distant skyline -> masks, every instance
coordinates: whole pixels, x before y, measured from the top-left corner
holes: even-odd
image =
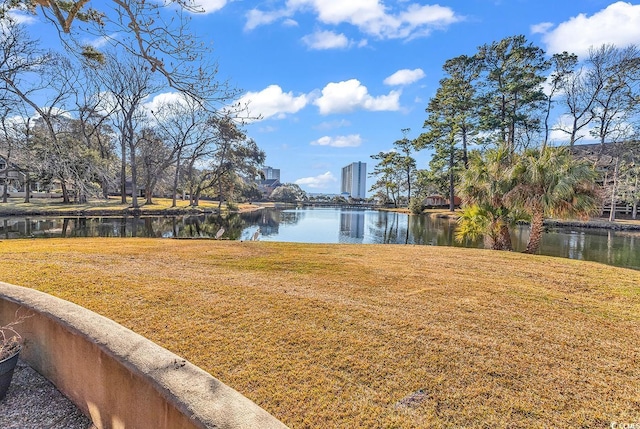
[[[221,80],[228,79],[243,92],[242,101],[250,101],[251,114],[262,118],[247,125],[246,131],[267,154],[265,165],[280,169],[280,181],[296,183],[309,193],[340,193],[342,166],[359,161],[374,165],[371,155],[392,149],[394,141],[404,138],[401,129],[411,128],[406,137],[413,139],[420,134],[426,117],[425,108],[438,87],[443,63],[448,59],[464,54],[473,55],[479,46],[520,34],[550,54],[567,50],[583,57],[590,47],[610,43],[621,47],[640,42],[640,3],[591,0],[454,0],[431,3],[415,0],[269,0],[261,1],[225,0],[193,0],[201,4],[206,13],[192,15],[191,29],[205,44],[211,44]],[[44,24],[29,19],[34,35],[42,40],[48,33]],[[423,151],[415,155],[418,168],[426,168],[431,153]]]

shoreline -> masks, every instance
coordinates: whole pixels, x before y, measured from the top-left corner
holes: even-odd
[[[151,216],[173,216],[186,215],[215,214],[219,212],[214,209],[209,210],[187,209],[170,209],[148,210],[143,210],[139,209],[107,210],[92,209],[72,210],[30,210],[22,212],[4,212],[0,209],[0,217],[128,217]]]
[[[587,220],[569,219],[565,220],[559,219],[544,219],[544,226],[547,228],[576,228],[601,229],[619,231],[640,231],[640,219],[618,219],[612,222],[605,218],[591,218]],[[448,212],[442,212],[422,213],[429,216],[438,218],[447,219],[454,221],[458,218],[458,214],[447,211]],[[522,224],[528,224],[526,221]]]
[[[566,220],[548,219],[544,221],[544,226],[552,228],[557,227],[571,227],[597,229],[605,229],[619,231],[640,231],[640,220],[628,220],[624,219],[611,222],[603,218],[591,219],[586,221],[574,220]],[[631,223],[625,223],[627,222],[633,222]]]
[[[0,217],[6,218],[17,217],[125,217],[158,216],[207,215],[216,214],[237,213],[258,210],[263,207],[250,203],[234,204],[231,209],[224,203],[220,209],[217,201],[203,200],[199,206],[189,206],[187,201],[179,200],[177,207],[171,207],[171,199],[159,198],[155,199],[153,204],[148,205],[143,202],[136,209],[113,199],[107,200],[93,200],[87,203],[72,204],[64,204],[58,201],[52,201],[48,199],[33,199],[28,203],[24,203],[23,198],[11,198],[7,203],[0,203]]]
[[[80,208],[75,209],[70,205],[65,205],[60,208],[53,208],[49,203],[46,207],[38,207],[38,204],[32,203],[30,207],[20,207],[25,203],[10,202],[8,203],[0,203],[0,218],[31,217],[125,217],[158,216],[215,215],[214,214],[222,215],[226,213],[243,213],[261,210],[270,207],[277,207],[279,203],[251,203],[239,204],[237,209],[229,210],[223,206],[222,211],[213,206],[204,206],[194,207],[190,206],[174,207],[169,207],[160,203],[149,206],[142,205],[137,208],[110,206],[99,203],[93,206],[85,204]],[[567,220],[555,219],[545,219],[544,224],[545,228],[576,228],[599,229],[618,231],[640,231],[640,219],[618,219],[612,222],[605,218],[592,218],[588,220],[571,219]],[[421,215],[455,221],[458,217],[457,213],[446,210],[432,210],[424,211]],[[395,211],[412,215],[408,210],[401,208],[397,209],[381,209],[385,211]]]

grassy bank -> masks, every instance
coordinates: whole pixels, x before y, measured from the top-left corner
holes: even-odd
[[[7,216],[42,215],[80,215],[84,216],[99,215],[111,215],[115,216],[133,213],[130,197],[127,203],[121,203],[120,197],[111,197],[107,200],[101,199],[92,200],[82,204],[64,204],[61,199],[41,198],[32,198],[29,203],[25,203],[23,198],[9,198],[8,203],[0,203],[0,215]],[[218,201],[201,200],[197,207],[190,206],[189,201],[177,200],[176,207],[172,207],[172,200],[167,198],[153,198],[153,204],[146,204],[145,199],[140,197],[139,202],[140,207],[136,210],[136,214],[154,214],[158,215],[185,212],[191,213],[195,212],[210,213],[218,210]],[[250,204],[239,204],[232,209],[241,211],[256,208]],[[223,212],[230,209],[223,203],[222,208]]]
[[[609,427],[611,422],[640,422],[640,348],[640,272],[573,260],[470,249],[424,246],[340,245],[133,239],[55,239],[0,241],[0,280],[36,288],[79,304],[111,318],[184,357],[235,388],[293,428],[560,427]]]

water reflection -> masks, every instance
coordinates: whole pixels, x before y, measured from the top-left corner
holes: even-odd
[[[310,208],[285,210],[267,209],[224,217],[216,215],[165,217],[118,217],[4,218],[0,221],[0,236],[6,239],[32,237],[107,237],[212,238],[223,228],[222,239],[239,240],[250,240],[256,231],[260,230],[260,240],[271,241],[320,243],[363,243],[482,247],[482,242],[469,242],[461,243],[454,241],[456,223],[448,219],[423,216],[410,216],[401,213],[366,210],[331,208]],[[547,255],[604,262],[613,265],[640,269],[640,252],[636,251],[640,232],[625,232],[605,230],[572,228],[567,229],[555,228],[545,231],[540,252]],[[512,239],[516,252],[525,249],[529,234],[528,226],[520,226],[513,231]]]
[[[363,211],[349,211],[340,214],[340,242],[362,243],[364,236],[364,229],[365,217]]]

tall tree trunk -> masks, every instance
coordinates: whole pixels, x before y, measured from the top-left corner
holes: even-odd
[[[449,208],[451,212],[455,212],[455,205],[454,196],[455,192],[454,175],[454,152],[453,147],[450,153],[449,166]]]
[[[26,175],[26,179],[24,187],[25,191],[25,197],[24,202],[26,203],[30,203],[30,196],[31,180],[31,176],[29,172],[27,172]]]
[[[463,127],[462,134],[462,142],[463,152],[462,154],[464,167],[466,171],[467,170],[469,166],[468,165],[469,161],[468,160],[468,143],[467,130]]]
[[[5,174],[4,182],[3,187],[3,192],[2,201],[3,203],[7,203],[8,201],[8,171],[6,171]],[[8,170],[8,166],[7,164],[7,168]]]
[[[407,184],[408,188],[407,199],[407,205],[409,204],[411,197],[411,170],[409,166],[407,169]]]
[[[177,188],[179,179],[181,155],[181,150],[178,150],[177,154],[176,155],[176,161],[175,172],[173,180],[172,191],[172,206],[170,207],[176,207],[177,205]]]
[[[638,176],[636,173],[635,180],[633,191],[634,199],[633,198],[632,215],[632,219],[637,219],[637,215],[638,199],[637,197],[638,193]]]
[[[71,203],[70,202],[68,191],[66,184],[67,183],[63,180],[61,180],[61,184],[63,199],[63,203],[67,204]]]
[[[502,245],[501,251],[502,250],[509,251],[513,250],[510,232],[508,225],[505,224],[501,226],[500,233],[500,237]]]
[[[616,157],[614,170],[613,183],[612,192],[611,190],[610,210],[609,221],[612,222],[615,220],[616,204],[616,200],[617,186],[618,178],[619,170],[618,172],[619,164],[619,157]]]
[[[223,200],[223,193],[222,182],[221,177],[218,177],[218,189],[219,197],[218,209],[220,212],[222,204]]]
[[[121,199],[121,204],[127,204],[126,179],[126,145],[124,141],[121,141]]]
[[[493,250],[512,251],[513,249],[509,229],[507,224],[501,223],[495,240],[493,243],[492,248]]]
[[[134,209],[139,208],[138,197],[137,175],[136,154],[133,132],[133,128],[131,128],[130,131],[129,147],[130,157],[131,178],[132,198],[132,206]]]
[[[526,249],[524,253],[532,254],[536,254],[538,252],[541,242],[543,230],[544,212],[539,208],[534,210],[530,226],[530,234]]]

